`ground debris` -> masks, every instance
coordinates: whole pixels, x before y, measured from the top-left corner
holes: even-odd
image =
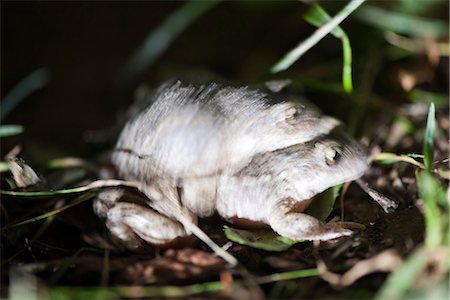
[[[393,250],[386,250],[368,259],[358,261],[353,267],[341,275],[329,271],[326,265],[322,260],[318,259],[318,267],[322,278],[334,286],[339,287],[345,287],[351,285],[356,281],[362,277],[375,272],[391,272],[402,266],[402,258]]]
[[[219,258],[208,252],[190,248],[186,248],[178,250],[172,249],[167,251],[160,257],[149,260],[143,260],[137,261],[126,266],[124,271],[119,274],[119,278],[123,279],[124,282],[135,284],[165,284],[197,282],[200,279],[214,278],[225,267],[225,263]]]

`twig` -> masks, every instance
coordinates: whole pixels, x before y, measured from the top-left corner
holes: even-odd
[[[388,213],[395,211],[395,210],[398,206],[398,204],[394,201],[385,196],[377,191],[368,187],[368,184],[361,179],[357,179],[356,182],[364,192],[365,192],[382,207],[385,212]]]

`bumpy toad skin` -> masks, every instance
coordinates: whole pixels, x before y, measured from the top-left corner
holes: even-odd
[[[126,125],[119,138],[113,158],[121,176],[128,179],[150,182],[156,177],[163,177],[173,179],[213,175],[232,165],[237,167],[245,165],[251,157],[257,153],[271,151],[307,141],[327,133],[340,124],[336,119],[322,115],[313,109],[299,102],[285,101],[287,97],[273,93],[266,93],[245,87],[237,88],[220,86],[215,84],[197,87],[176,82],[165,83],[153,97],[153,104]]]
[[[334,185],[353,180],[361,176],[367,168],[367,156],[361,146],[338,129],[330,134],[318,137],[311,141],[270,152],[262,153],[254,156],[247,166],[239,170],[227,169],[218,176],[203,178],[190,178],[180,182],[179,194],[181,205],[192,213],[192,221],[196,222],[195,216],[206,217],[217,211],[224,218],[230,220],[236,217],[269,224],[273,230],[283,236],[297,240],[328,240],[352,234],[350,230],[345,229],[335,223],[325,224],[311,216],[302,213],[309,204],[313,196]],[[164,216],[159,216],[148,207],[129,203],[120,203],[100,208],[100,203],[112,203],[110,198],[97,202],[98,214],[106,215],[107,225],[113,235],[127,247],[132,250],[147,243],[160,244],[188,234],[180,223]]]
[[[158,246],[168,244],[180,237],[189,235],[181,224],[157,212],[145,205],[145,201],[149,201],[143,196],[139,196],[123,188],[111,188],[100,193],[94,203],[94,209],[97,215],[103,218],[112,238],[118,244],[130,250],[146,249],[148,245]],[[196,223],[197,219],[196,216],[192,215],[192,222]]]
[[[195,224],[198,217],[210,216],[216,211],[227,220],[236,217],[269,224],[279,234],[293,239],[324,240],[348,235],[352,232],[334,224],[324,224],[310,216],[302,213],[314,195],[334,185],[358,178],[365,171],[367,157],[359,144],[347,136],[337,128],[340,123],[334,118],[324,116],[315,110],[280,94],[268,94],[246,88],[233,88],[214,85],[197,88],[176,82],[163,85],[154,97],[154,103],[126,125],[122,132],[113,155],[113,162],[123,179],[140,181],[140,190],[147,198],[123,202],[123,192],[114,189],[102,192],[94,203],[95,212],[106,220],[106,225],[114,239],[130,250],[136,250],[148,244],[159,245],[190,234],[189,230],[179,223],[180,215],[187,216],[188,221]]]
[[[313,217],[302,213],[310,204],[312,197],[332,186],[359,178],[367,168],[367,157],[362,146],[341,131],[337,130],[328,135],[319,137],[311,141],[270,152],[260,154],[255,156],[247,166],[231,176],[225,174],[220,177],[217,187],[216,208],[219,214],[226,219],[237,217],[265,223],[270,225],[272,229],[281,235],[296,240],[327,240],[351,234],[350,230],[345,229],[336,224],[324,224]]]

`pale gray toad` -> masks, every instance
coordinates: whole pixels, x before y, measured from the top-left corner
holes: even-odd
[[[312,217],[302,213],[311,201],[313,196],[331,186],[358,178],[367,169],[367,156],[359,144],[336,127],[340,124],[336,119],[324,116],[300,103],[280,101],[271,95],[247,88],[233,88],[214,85],[198,88],[176,82],[162,87],[156,94],[154,103],[126,125],[118,141],[113,161],[123,179],[141,181],[141,190],[148,198],[137,203],[120,201],[124,190],[117,189],[100,195],[94,206],[97,214],[105,218],[107,226],[114,238],[131,250],[136,249],[147,243],[154,244],[163,244],[176,238],[188,235],[186,221],[180,220],[180,215],[187,216],[188,222],[197,223],[197,216],[206,217],[217,211],[222,217],[231,220],[235,217],[268,224],[279,234],[293,239],[328,240],[352,233],[336,224],[324,224]]]
[[[231,87],[214,84],[199,86],[184,84],[179,81],[169,82],[162,85],[153,97],[153,104],[146,108],[136,117],[127,123],[118,139],[113,159],[122,177],[151,181],[155,176],[175,179],[196,176],[205,176],[214,174],[231,165],[243,165],[256,153],[271,151],[307,141],[322,134],[326,134],[341,123],[334,118],[325,116],[303,102],[285,101],[289,97],[276,93],[268,93],[246,87]]]

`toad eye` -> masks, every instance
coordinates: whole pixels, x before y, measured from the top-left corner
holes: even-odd
[[[341,149],[340,149],[337,147],[330,147],[326,149],[325,150],[325,161],[327,165],[333,165],[338,162],[341,157]]]

